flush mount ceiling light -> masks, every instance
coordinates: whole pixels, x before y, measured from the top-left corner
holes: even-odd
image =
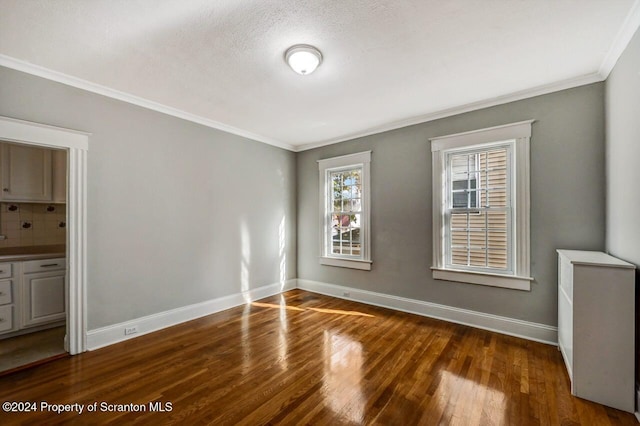
[[[303,75],[311,74],[322,62],[322,54],[318,49],[310,45],[299,44],[290,47],[285,53],[285,60],[290,67],[297,73]]]

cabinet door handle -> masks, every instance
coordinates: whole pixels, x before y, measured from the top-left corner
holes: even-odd
[[[45,264],[40,266],[43,268],[49,267],[60,266],[59,264],[55,263],[53,264]]]
[[[5,192],[9,192],[9,188],[3,188],[4,193]]]

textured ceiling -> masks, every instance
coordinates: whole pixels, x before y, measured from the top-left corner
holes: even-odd
[[[439,112],[569,80],[597,76],[613,46],[630,12],[638,8],[637,0],[482,0],[276,0],[137,0],[0,0],[0,56],[28,63],[178,110],[218,127],[291,149],[321,144],[425,119]],[[313,44],[322,51],[325,62],[309,77],[295,74],[283,61],[284,50],[296,43]]]

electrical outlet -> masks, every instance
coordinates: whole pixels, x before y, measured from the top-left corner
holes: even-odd
[[[350,292],[343,292],[343,296],[346,297],[350,297]]]
[[[126,335],[136,334],[138,331],[137,326],[131,326],[133,327],[129,327],[125,328],[124,333]]]

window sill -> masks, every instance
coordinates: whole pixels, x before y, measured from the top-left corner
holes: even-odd
[[[324,265],[348,268],[362,270],[371,270],[372,261],[368,260],[363,260],[349,259],[328,257],[322,256],[320,259],[320,264]]]
[[[434,279],[441,280],[483,285],[497,287],[520,290],[527,291],[531,291],[531,281],[534,279],[529,277],[507,276],[498,274],[484,273],[456,270],[444,269],[432,267],[432,274]]]

